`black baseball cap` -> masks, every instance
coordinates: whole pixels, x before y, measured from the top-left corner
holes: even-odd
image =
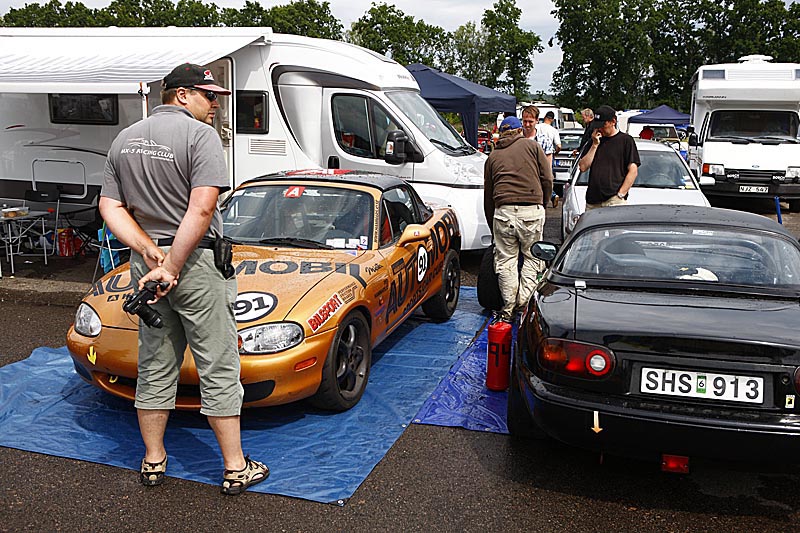
[[[616,118],[616,111],[611,107],[606,105],[602,105],[594,111],[594,118],[590,126],[592,130],[598,129],[602,128],[604,124],[608,121]]]
[[[555,117],[555,115],[553,111],[549,111],[545,114],[544,118],[549,118],[554,119]]]
[[[201,89],[224,95],[230,95],[231,91],[216,84],[210,69],[198,65],[185,63],[175,68],[163,78],[162,86],[164,90],[174,89],[180,87]]]

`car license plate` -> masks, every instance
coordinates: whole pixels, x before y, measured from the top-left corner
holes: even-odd
[[[641,372],[640,393],[655,394],[750,403],[763,403],[764,391],[764,379],[759,377],[676,370],[650,368],[644,367]]]
[[[757,186],[739,185],[739,193],[769,193],[769,186]]]

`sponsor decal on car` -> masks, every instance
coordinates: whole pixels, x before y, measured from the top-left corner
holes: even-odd
[[[315,332],[327,322],[337,311],[343,305],[343,301],[338,294],[335,294],[317,310],[315,314],[310,317],[307,322],[312,331]]]
[[[355,298],[355,294],[357,286],[355,282],[349,284],[339,291],[339,295],[344,302],[348,303],[352,302]]]

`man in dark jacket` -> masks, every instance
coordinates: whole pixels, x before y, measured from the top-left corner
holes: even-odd
[[[551,195],[553,184],[552,170],[542,149],[538,143],[525,139],[522,134],[522,124],[517,117],[507,117],[500,125],[500,138],[485,164],[484,173],[484,209],[487,222],[491,226],[495,245],[494,263],[504,304],[498,316],[499,320],[511,322],[515,309],[525,305],[534,289],[538,274],[542,269],[542,263],[532,256],[530,247],[541,238],[545,219],[544,205]],[[518,272],[518,256],[521,250],[524,257],[522,270]]]

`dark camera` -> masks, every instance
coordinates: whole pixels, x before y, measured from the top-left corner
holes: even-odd
[[[159,287],[164,290],[170,285],[166,282],[147,281],[142,290],[132,295],[126,295],[123,310],[132,315],[138,315],[147,327],[161,328],[163,324],[162,317],[160,313],[146,303],[154,298]]]

